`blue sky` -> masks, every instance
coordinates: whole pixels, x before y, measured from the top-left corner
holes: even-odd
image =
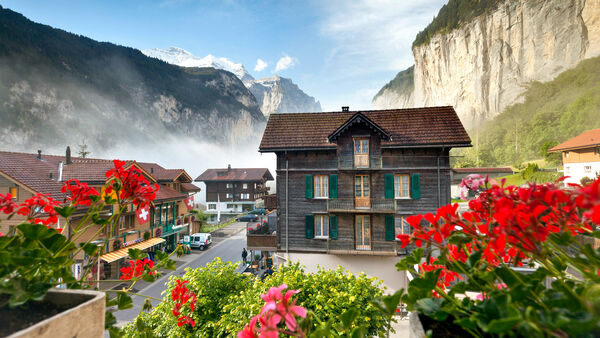
[[[320,101],[324,110],[338,110],[341,105],[348,105],[353,109],[371,109],[371,99],[381,87],[395,76],[397,72],[412,65],[411,45],[416,33],[426,26],[446,0],[379,0],[345,1],[330,0],[314,1],[205,1],[183,0],[143,1],[122,0],[118,1],[64,0],[0,0],[2,6],[21,13],[31,20],[95,39],[141,49],[179,47],[187,50],[200,57],[210,54],[240,63],[256,78],[277,75],[290,78],[307,93]],[[261,71],[254,71],[258,59],[264,60],[268,65]],[[283,57],[288,66],[275,72],[277,64]]]

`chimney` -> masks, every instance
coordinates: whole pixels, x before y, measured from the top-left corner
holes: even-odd
[[[226,170],[230,171],[231,169],[231,164],[228,164],[228,169]]]
[[[60,161],[58,167],[58,181],[60,182],[62,181],[63,169],[63,163],[64,162]],[[67,154],[69,154],[69,148],[67,148]],[[67,157],[68,158],[71,156]]]
[[[70,164],[72,163],[71,158],[71,153],[70,146],[67,146],[66,151],[66,155],[65,164],[69,165]]]
[[[349,106],[342,106],[342,112],[348,112],[349,110]]]
[[[37,159],[41,160],[42,158],[41,153],[42,155],[42,150],[38,150],[38,154]]]

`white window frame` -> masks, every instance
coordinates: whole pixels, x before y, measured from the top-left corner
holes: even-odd
[[[569,158],[569,151],[565,151],[565,157],[568,158]]]
[[[322,215],[314,215],[314,238],[319,239],[325,239],[329,238],[329,217],[328,215],[324,215],[320,214]],[[325,232],[326,230],[326,234],[322,234]]]
[[[208,204],[208,210],[216,210],[216,204]]]
[[[592,169],[592,167],[590,166],[584,166],[584,173],[591,173]]]
[[[233,184],[231,183],[227,183],[226,185],[226,189],[232,189],[233,188]]]
[[[328,181],[329,177],[328,175],[314,175],[313,182],[314,199],[328,199],[328,195],[329,185]],[[319,190],[316,188],[319,187]],[[319,194],[316,193],[319,192]]]
[[[401,234],[405,234],[410,235],[412,232],[412,228],[408,222],[405,220],[410,216],[406,215],[395,215],[394,222],[394,226],[395,236],[397,236]],[[405,233],[407,229],[408,229],[408,233]]]
[[[570,166],[565,166],[565,174],[569,174],[570,172]]]
[[[250,198],[250,194],[248,193],[242,193],[241,195],[241,199],[244,199],[249,200]]]
[[[394,188],[394,195],[395,199],[410,199],[410,175],[408,174],[394,174],[394,182],[393,180]],[[406,179],[406,187],[407,187],[405,196],[402,194],[403,190],[402,187],[404,184],[404,179]],[[396,182],[397,178],[399,179],[399,183],[400,189],[397,189]]]
[[[242,189],[248,189],[248,185],[249,184],[245,183],[242,185]]]
[[[226,193],[226,198],[233,198],[233,194],[231,193]]]

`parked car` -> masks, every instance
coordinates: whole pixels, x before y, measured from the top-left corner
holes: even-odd
[[[249,213],[258,215],[262,215],[266,214],[267,210],[264,208],[255,208]]]
[[[247,214],[237,218],[237,221],[240,222],[255,222],[258,220],[258,216],[255,214]]]
[[[184,236],[183,240],[181,241],[180,239],[180,243],[185,244],[189,244],[191,248],[195,248],[200,250],[202,251],[206,249],[212,244],[212,240],[211,235],[210,233],[196,233],[196,234]]]

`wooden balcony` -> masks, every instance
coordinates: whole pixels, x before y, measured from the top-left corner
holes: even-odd
[[[247,234],[247,248],[250,250],[273,251],[277,250],[277,235],[253,234]]]
[[[396,202],[392,199],[387,199],[371,198],[369,203],[365,203],[362,201],[357,202],[355,199],[327,199],[327,212],[350,213],[394,213],[396,210]]]

